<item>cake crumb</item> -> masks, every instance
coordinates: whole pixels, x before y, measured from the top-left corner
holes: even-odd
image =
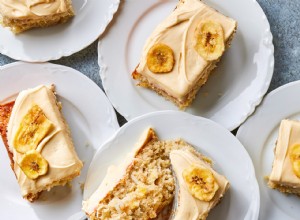
[[[80,187],[81,191],[82,195],[83,194],[85,183],[79,182]]]

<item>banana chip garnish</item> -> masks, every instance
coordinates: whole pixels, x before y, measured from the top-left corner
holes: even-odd
[[[296,144],[298,145],[293,146],[290,152],[290,158],[291,160],[294,173],[299,179],[300,177],[300,144]]]
[[[44,113],[40,107],[36,105],[34,105],[28,112],[24,117],[21,122],[20,126],[17,132],[16,133],[14,141],[14,147],[18,153],[26,153],[27,151],[36,149],[38,145],[45,136],[52,130],[54,126],[46,117]]]
[[[154,73],[167,73],[172,71],[175,62],[174,57],[173,51],[170,47],[166,45],[161,43],[157,43],[151,47],[147,55],[147,65],[149,70]]]
[[[218,23],[214,21],[207,21],[203,22],[200,22],[195,31],[195,49],[200,56],[204,59],[208,61],[211,61],[216,60],[221,57],[225,49],[224,36],[223,30],[222,26]]]
[[[185,169],[182,174],[188,189],[191,194],[196,198],[202,201],[204,201],[208,202],[212,200],[216,192],[219,188],[219,186],[216,181],[213,174],[210,170],[194,165],[193,165],[188,168]]]
[[[45,175],[48,171],[48,164],[47,160],[44,159],[40,153],[34,150],[30,150],[22,156],[22,158],[19,164],[20,167],[24,173],[27,177],[33,180],[37,179],[40,176]]]

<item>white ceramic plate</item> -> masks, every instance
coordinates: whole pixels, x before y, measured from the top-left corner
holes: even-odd
[[[190,115],[179,111],[160,111],[162,112],[151,113],[132,120],[119,129],[113,137],[100,148],[95,155],[90,166],[84,192],[84,199],[88,198],[97,188],[101,182],[109,165],[114,164],[119,164],[129,152],[131,152],[139,137],[146,128],[151,127],[155,129],[160,139],[173,139],[182,138],[196,147],[196,149],[213,159],[215,163],[214,168],[229,179],[231,187],[220,204],[213,210],[208,219],[237,220],[256,220],[259,212],[259,191],[251,160],[247,152],[237,139],[228,131],[219,125],[207,119]]]
[[[251,116],[239,129],[237,133],[237,138],[241,141],[248,151],[253,160],[259,185],[260,185],[261,203],[260,220],[267,220],[281,219],[288,220],[298,220],[299,216],[300,204],[299,197],[291,195],[288,196],[279,192],[279,191],[268,188],[264,177],[271,173],[274,156],[274,152],[273,152],[278,135],[278,131],[281,120],[287,118],[300,120],[300,104],[298,94],[300,94],[300,81],[296,81],[285,85],[273,91],[265,97],[260,107],[258,107],[254,115]]]
[[[267,19],[257,2],[252,0],[206,0],[207,4],[215,8],[238,21],[238,30],[230,48],[226,53],[205,86],[201,88],[196,99],[187,111],[192,114],[209,118],[221,124],[230,130],[237,128],[254,110],[268,89],[273,72],[274,61],[272,37]],[[150,90],[135,86],[136,82],[131,78],[131,74],[139,62],[143,46],[147,38],[158,24],[175,8],[179,0],[125,0],[121,4],[113,25],[100,41],[98,46],[100,73],[105,91],[115,108],[128,120],[143,114],[159,110],[177,110],[176,106]]]
[[[47,28],[40,28],[27,31],[18,35],[14,35],[8,28],[3,28],[0,24],[0,53],[8,56],[14,59],[19,60],[33,62],[39,62],[59,59],[64,56],[68,56],[83,49],[96,40],[104,31],[106,27],[112,19],[114,14],[118,8],[120,0],[73,0],[73,6],[76,14],[74,18],[66,23]]]
[[[76,150],[81,160],[84,161],[84,166],[81,176],[72,181],[72,189],[65,187],[59,187],[55,188],[48,193],[42,193],[41,199],[31,204],[22,198],[18,184],[12,171],[7,153],[2,141],[0,141],[0,193],[1,219],[12,219],[19,220],[23,219],[38,220],[38,219],[49,220],[55,219],[60,220],[80,220],[74,216],[79,216],[81,211],[82,193],[80,186],[84,181],[86,177],[88,167],[95,152],[107,138],[111,136],[119,127],[114,110],[100,88],[89,79],[81,73],[71,68],[48,63],[40,64],[33,64],[18,62],[0,68],[0,100],[3,101],[22,90],[34,87],[41,84],[50,85],[55,83],[59,101],[61,101],[63,106],[63,114],[70,127]]]

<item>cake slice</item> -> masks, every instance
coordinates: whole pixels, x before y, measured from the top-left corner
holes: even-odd
[[[268,178],[268,184],[270,188],[276,189],[284,193],[290,193],[295,194],[300,196],[300,122],[292,120],[282,120],[280,126],[279,130],[279,134],[274,152],[274,159],[272,168],[272,172]]]
[[[171,216],[169,211],[175,194],[175,181],[171,166],[170,155],[182,151],[188,155],[188,152],[198,158],[188,162],[191,163],[195,162],[211,170],[211,164],[209,164],[208,159],[199,153],[196,152],[194,148],[183,140],[159,140],[153,129],[147,129],[141,137],[136,146],[133,152],[128,155],[124,162],[117,166],[112,166],[108,168],[106,175],[99,187],[87,200],[83,202],[83,209],[91,220],[106,219],[167,219]],[[211,209],[219,200],[223,195],[228,187],[228,181],[213,171],[210,171],[216,176],[219,188],[210,206]],[[176,161],[172,165],[177,173],[177,159],[171,159]],[[204,204],[203,209],[208,208]],[[176,218],[179,219],[189,219],[187,218]]]
[[[147,129],[138,142],[134,151],[126,157],[123,163],[118,166],[112,166],[108,168],[107,173],[100,186],[91,196],[88,200],[83,202],[83,209],[91,220],[98,219],[151,219],[156,218],[158,214],[163,208],[171,203],[173,198],[174,184],[174,179],[170,167],[170,162],[168,157],[169,147],[167,143],[159,141],[153,129]]]
[[[11,161],[11,167],[17,179],[23,197],[31,202],[35,201],[43,190],[49,190],[55,186],[66,184],[80,174],[83,165],[76,154],[70,134],[70,131],[61,113],[61,105],[57,102],[53,86],[49,87],[42,85],[37,87],[20,92],[15,101],[10,102],[0,106],[0,130],[3,141]]]
[[[74,12],[71,0],[0,0],[0,20],[1,24],[5,27],[9,27],[13,33],[19,33],[27,30],[32,28],[41,27],[45,27],[53,25],[60,23],[64,23],[72,17],[74,16]]]
[[[200,87],[205,84],[210,74],[222,56],[225,50],[229,47],[237,28],[237,21],[223,15],[205,4],[199,0],[180,0],[175,10],[163,21],[158,25],[145,43],[139,64],[132,74],[132,78],[139,81],[138,85],[146,88],[150,88],[174,103],[182,109],[190,105],[195,97]]]
[[[173,215],[171,219],[174,220],[180,220],[185,219],[189,220],[196,219],[205,220],[210,212],[221,200],[229,187],[229,182],[225,177],[216,172],[213,168],[209,158],[205,158],[195,151],[187,148],[176,150],[172,150],[170,154],[171,164],[177,180],[176,188],[177,188],[176,192]]]

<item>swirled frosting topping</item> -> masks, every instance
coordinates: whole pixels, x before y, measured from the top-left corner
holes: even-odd
[[[279,134],[275,150],[275,158],[273,164],[272,171],[269,177],[269,180],[276,183],[279,183],[293,187],[299,187],[300,182],[300,178],[296,175],[293,169],[290,155],[294,146],[300,144],[300,122],[291,120],[282,120],[280,126],[279,130]]]
[[[40,16],[46,16],[64,12],[67,10],[67,6],[65,2],[65,0],[1,0],[0,3],[0,11],[2,15],[11,18],[31,17]]]
[[[179,3],[174,11],[162,22],[157,27],[147,40],[143,50],[142,57],[136,72],[146,76],[150,82],[163,88],[170,95],[181,100],[193,88],[200,78],[204,76],[206,70],[214,62],[207,61],[200,56],[194,48],[194,36],[195,30],[200,21],[211,20],[219,23],[222,27],[224,31],[224,38],[225,42],[229,39],[234,32],[237,25],[236,21],[221,14],[215,10],[209,7],[198,0],[187,0]],[[174,56],[175,62],[173,70],[166,74],[156,74],[150,71],[147,66],[147,54],[151,47],[157,43],[161,43],[166,45],[174,51]]]
[[[14,171],[21,189],[22,195],[24,196],[30,193],[34,194],[43,190],[47,187],[51,188],[52,184],[70,176],[80,173],[82,167],[82,163],[77,156],[69,133],[69,129],[65,123],[58,106],[57,105],[55,95],[52,89],[42,85],[35,88],[22,91],[18,96],[15,102],[9,121],[7,128],[7,134],[9,149],[13,153],[14,167]],[[53,124],[53,128],[39,143],[36,148],[36,151],[40,153],[49,163],[49,169],[46,175],[42,176],[35,180],[28,178],[20,167],[20,163],[24,154],[17,152],[14,140],[15,140],[16,134],[24,117],[34,105],[38,105],[42,110],[49,121]]]

